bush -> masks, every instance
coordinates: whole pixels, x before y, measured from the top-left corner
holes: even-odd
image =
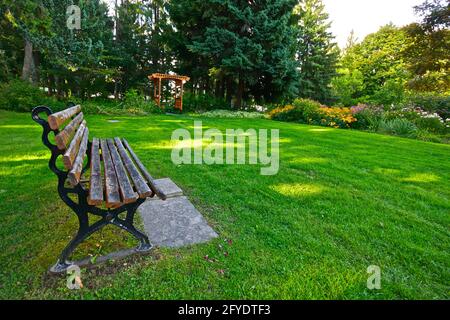
[[[135,114],[158,113],[162,113],[162,111],[154,101],[152,100],[147,101],[144,96],[141,95],[136,89],[131,89],[126,92],[122,103],[120,104],[122,108],[126,113]]]
[[[274,109],[268,113],[268,117],[273,120],[280,121],[291,122],[295,122],[302,118],[302,112],[298,109],[296,108],[292,105],[288,105],[283,107],[279,107]]]
[[[438,113],[434,112],[430,112],[426,111],[419,107],[406,106],[408,107],[393,107],[386,111],[383,118],[390,120],[400,118],[408,120],[416,125],[419,129],[423,129],[428,131],[432,133],[441,134],[445,133],[446,129],[446,122]]]
[[[300,121],[301,122],[309,124],[317,124],[321,119],[321,105],[320,103],[313,100],[307,99],[298,99],[294,100],[293,105],[302,115]]]
[[[450,95],[442,95],[430,93],[423,93],[421,94],[417,94],[411,95],[407,98],[407,102],[410,106],[423,109],[423,110],[431,112],[435,112],[439,114],[444,120],[450,118]]]
[[[350,108],[328,107],[321,107],[320,110],[321,116],[320,125],[332,127],[337,128],[350,128],[353,124],[357,122],[357,120],[354,116]]]
[[[387,120],[385,119],[381,120],[378,126],[378,132],[387,134],[413,138],[417,137],[417,133],[418,129],[411,121],[405,119],[399,118],[391,120]]]
[[[55,98],[49,97],[39,88],[27,82],[17,79],[0,85],[0,108],[2,109],[20,112],[30,112],[35,107],[41,105],[47,105],[57,110],[64,108],[64,102],[57,101]]]
[[[342,69],[338,71],[338,76],[333,79],[331,84],[335,95],[337,96],[339,104],[345,106],[349,106],[357,104],[361,99],[357,97],[364,88],[364,76],[360,71],[356,69],[352,71],[348,69]]]
[[[183,110],[189,112],[204,112],[214,110],[230,110],[231,106],[223,99],[211,95],[205,94],[201,94],[197,95],[187,92],[183,96]]]
[[[443,119],[441,119],[437,117],[422,117],[420,118],[419,118],[414,122],[418,128],[425,130],[429,132],[437,134],[441,134],[445,133],[446,129],[446,127],[442,120]]]
[[[380,122],[383,118],[384,109],[380,107],[376,107],[362,104],[360,104],[351,108],[351,112],[357,121],[353,123],[352,127],[356,129],[368,130],[377,131],[379,126]]]
[[[296,99],[293,104],[287,105],[283,107],[279,107],[274,109],[268,113],[268,117],[274,120],[290,122],[297,122],[311,124],[318,124],[320,121],[320,115],[321,117],[320,109],[321,105],[317,102],[312,100],[306,99]]]
[[[386,107],[392,105],[397,105],[403,103],[405,98],[404,85],[394,80],[388,80],[379,90],[372,95],[369,100],[371,104],[377,105],[381,105]]]
[[[261,113],[257,112],[236,111],[222,110],[216,110],[212,111],[209,111],[201,114],[202,116],[214,118],[241,118],[256,119],[260,119],[265,118],[265,115]]]
[[[450,110],[450,95],[443,95],[432,93],[423,93],[419,94],[414,94],[409,96],[407,100],[411,104],[415,106],[419,106],[428,111],[435,111],[443,109]]]

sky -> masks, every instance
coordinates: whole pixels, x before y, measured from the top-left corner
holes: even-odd
[[[376,32],[380,27],[391,22],[398,26],[402,26],[418,20],[414,13],[413,7],[424,2],[421,0],[323,0],[332,23],[331,30],[336,37],[337,42],[341,48],[345,47],[350,32],[354,30],[355,34],[360,41],[364,39],[368,34]]]

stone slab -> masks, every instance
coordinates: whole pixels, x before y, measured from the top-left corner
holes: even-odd
[[[166,200],[148,200],[140,206],[139,211],[143,221],[145,230],[152,244],[162,247],[176,248],[206,242],[214,238],[218,237],[217,233],[209,226],[204,218],[200,213],[184,195],[180,197],[169,198]]]
[[[166,198],[171,198],[180,196],[184,195],[182,189],[177,186],[170,178],[163,178],[161,179],[154,180],[154,184],[168,197]],[[150,199],[159,199],[156,197],[152,198]]]

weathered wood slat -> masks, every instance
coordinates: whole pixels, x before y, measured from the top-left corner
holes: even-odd
[[[69,181],[72,185],[73,186],[77,185],[80,181],[81,173],[83,168],[83,164],[86,154],[87,147],[88,143],[89,129],[86,127],[84,131],[83,137],[81,141],[77,156],[70,171],[68,175],[68,179]]]
[[[113,139],[107,139],[107,141],[111,157],[114,164],[115,169],[122,199],[122,203],[131,203],[135,202],[138,198],[138,194],[134,192],[133,188],[126,171],[122,161],[114,143]]]
[[[153,194],[151,190],[141,175],[130,157],[124,147],[121,140],[118,138],[114,138],[115,143],[118,149],[119,153],[126,168],[129,174],[140,197],[141,198],[145,198],[150,196]]]
[[[86,121],[84,120],[78,128],[71,142],[64,155],[63,156],[63,161],[64,165],[67,170],[71,170],[76,156],[77,155],[80,143],[83,136],[84,131],[86,127]]]
[[[100,144],[101,144],[101,148],[104,167],[105,185],[106,203],[106,207],[113,208],[119,206],[121,203],[119,191],[119,186],[113,162],[110,153],[106,139],[101,139]]]
[[[48,117],[48,121],[50,128],[54,130],[59,129],[60,126],[69,119],[73,116],[81,111],[81,107],[82,106],[79,105],[72,107],[56,113],[52,114]]]
[[[88,203],[91,205],[102,205],[104,197],[103,194],[103,190],[102,177],[100,156],[99,147],[99,139],[93,138],[91,149],[91,154],[90,177],[90,182]]]
[[[65,149],[76,130],[79,126],[83,120],[83,113],[81,112],[60,132],[56,135],[55,139],[57,146],[60,150],[64,150]]]
[[[133,159],[140,171],[147,181],[151,189],[160,199],[165,200],[166,200],[166,195],[154,184],[154,180],[152,176],[150,175],[145,167],[129,145],[126,139],[122,139],[124,145]]]

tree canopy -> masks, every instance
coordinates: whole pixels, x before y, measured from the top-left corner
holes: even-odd
[[[397,102],[408,91],[447,94],[449,90],[449,6],[446,0],[428,0],[415,8],[422,22],[403,27],[388,25],[359,42],[354,36],[350,37],[347,47],[340,52],[330,31],[330,20],[322,0],[263,0],[253,1],[231,0],[116,0],[108,6],[101,0],[5,0],[0,3],[0,81],[6,81],[19,77],[45,89],[47,93],[61,98],[75,96],[85,100],[95,97],[123,97],[128,90],[134,89],[143,93],[149,90],[148,75],[155,72],[187,74],[192,79],[185,88],[193,94],[213,96],[236,108],[242,108],[254,103],[275,103],[299,97],[315,99],[322,103],[338,103],[348,105],[363,101],[384,104]],[[66,7],[77,4],[81,11],[81,30],[69,29],[66,25],[67,17]]]

